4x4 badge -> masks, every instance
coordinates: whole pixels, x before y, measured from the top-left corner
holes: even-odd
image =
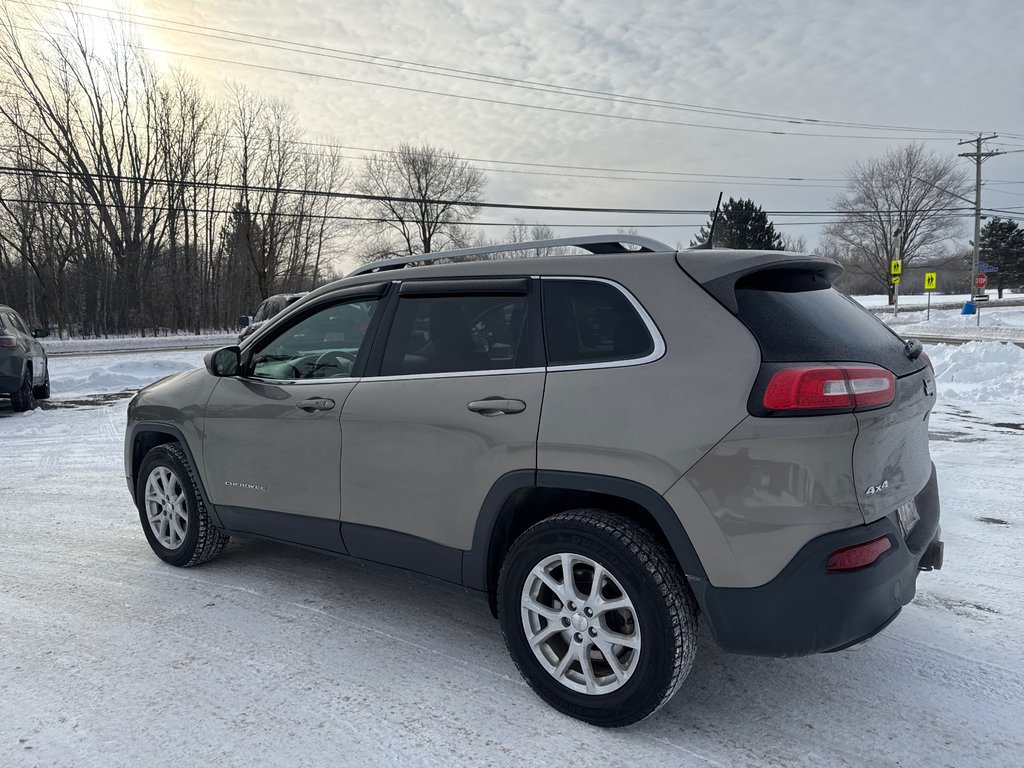
[[[936,391],[934,379],[925,379],[923,383],[925,395],[930,396],[934,395]]]
[[[872,495],[881,492],[886,489],[887,489],[889,485],[887,480],[878,485],[874,486],[870,486],[866,491],[866,495]]]

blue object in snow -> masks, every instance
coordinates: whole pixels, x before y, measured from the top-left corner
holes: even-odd
[[[976,306],[974,302],[968,301],[963,306],[961,314],[964,315],[974,315],[976,311]]]

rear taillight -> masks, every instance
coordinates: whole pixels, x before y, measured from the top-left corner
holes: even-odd
[[[891,548],[891,543],[888,537],[884,536],[871,541],[838,550],[829,557],[825,569],[831,572],[844,572],[857,570],[868,566],[875,562],[879,557]]]
[[[886,369],[871,365],[820,365],[785,367],[775,372],[767,384],[763,398],[763,407],[769,411],[853,410],[857,408],[880,407],[891,403],[895,395],[895,376]]]
[[[3,333],[0,333],[0,348],[15,348],[17,345],[17,340],[14,336]]]
[[[929,356],[923,350],[920,356],[924,361],[932,372],[934,372],[934,367]]]

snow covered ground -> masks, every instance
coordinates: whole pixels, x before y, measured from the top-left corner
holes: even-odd
[[[888,307],[888,297],[884,294],[870,294],[866,295],[857,295],[850,297],[864,306],[872,309]],[[899,298],[899,305],[901,309],[905,307],[923,307],[928,303],[927,294],[901,294]],[[931,301],[933,305],[937,304],[962,303],[968,300],[968,293],[952,294],[933,293]],[[1004,290],[1002,302],[1017,302],[1024,301],[1024,293],[1016,293],[1008,290]],[[989,304],[999,304],[998,291],[994,289],[989,289],[985,291],[989,298]]]
[[[1020,457],[1024,454],[1024,348],[978,342],[959,347],[928,347],[939,381],[940,403],[931,421],[933,457],[939,469],[947,563],[941,572],[921,574],[918,597],[888,629],[861,650],[786,661],[725,655],[705,633],[693,673],[671,703],[649,720],[627,730],[602,731],[561,716],[538,700],[518,676],[485,604],[457,588],[414,575],[260,541],[232,540],[223,557],[198,569],[174,570],[151,555],[125,487],[121,458],[127,389],[202,361],[198,351],[59,358],[52,360],[54,399],[32,414],[15,414],[0,400],[0,767],[32,766],[464,766],[914,766],[962,768],[1020,766],[1024,743],[1024,577],[1020,565],[1024,534]]]
[[[962,315],[959,309],[932,310],[927,320],[928,313],[924,310],[902,311],[896,316],[881,313],[880,318],[905,338],[921,335],[946,336],[952,338],[977,338],[1011,340],[1024,340],[1024,307],[993,307],[987,306],[982,309],[980,317]]]
[[[973,338],[1007,340],[1024,340],[1024,306],[1014,305],[1024,300],[1024,294],[1004,293],[1004,302],[1014,302],[1008,306],[1001,304],[996,298],[996,291],[989,291],[990,302],[981,306],[980,317],[961,314],[962,303],[967,297],[963,295],[933,295],[933,306],[958,301],[961,305],[954,309],[932,309],[929,318],[925,306],[927,296],[900,296],[900,312],[895,317],[887,306],[887,298],[884,294],[851,297],[866,308],[878,310],[877,316],[906,338],[917,336],[936,336],[952,338]]]

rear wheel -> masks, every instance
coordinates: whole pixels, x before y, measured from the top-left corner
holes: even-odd
[[[228,541],[228,537],[215,527],[207,511],[198,487],[198,483],[187,457],[180,447],[174,444],[163,444],[153,448],[144,457],[137,480],[136,500],[143,529],[153,551],[164,561],[179,567],[187,567],[201,564],[219,555]]]
[[[27,368],[21,385],[19,389],[11,395],[12,406],[13,410],[22,412],[29,411],[35,408],[36,404],[32,379],[31,369]]]
[[[527,530],[514,544],[504,563],[498,585],[499,618],[509,651],[524,677],[538,695],[561,712],[601,727],[624,726],[643,719],[668,702],[692,668],[696,645],[696,612],[694,599],[676,563],[647,530],[626,519],[601,510],[577,510],[550,517]]]

